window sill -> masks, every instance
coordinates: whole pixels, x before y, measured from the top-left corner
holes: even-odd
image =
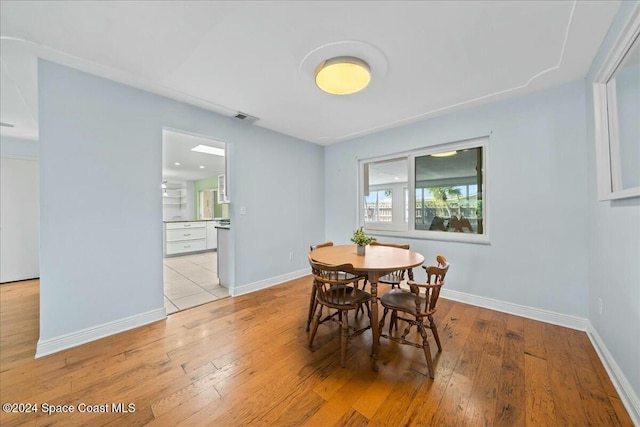
[[[379,236],[403,238],[408,238],[412,239],[441,241],[491,245],[489,236],[483,235],[449,232],[432,232],[426,231],[420,232],[398,231],[374,230],[364,228],[365,233],[375,237]]]

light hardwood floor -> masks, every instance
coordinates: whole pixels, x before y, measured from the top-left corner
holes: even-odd
[[[38,281],[0,285],[0,382],[2,403],[15,402],[75,406],[73,414],[0,414],[1,426],[45,425],[266,426],[351,426],[366,425],[501,426],[629,426],[633,425],[585,333],[442,299],[436,317],[444,351],[435,356],[435,380],[429,380],[422,350],[382,340],[379,373],[370,371],[370,334],[366,333],[351,342],[346,369],[339,366],[339,338],[336,325],[321,325],[312,351],[307,348],[306,318],[311,277],[305,277],[245,296],[220,300],[175,314],[162,321],[36,360],[33,358],[38,337]],[[79,403],[91,405],[135,404],[135,413],[78,413]]]

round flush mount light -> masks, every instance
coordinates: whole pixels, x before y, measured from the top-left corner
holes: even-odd
[[[449,152],[444,152],[431,154],[432,157],[448,157],[453,156],[457,154],[457,151],[447,151]]]
[[[298,71],[300,90],[305,91],[319,93],[318,88],[327,93],[341,95],[355,93],[367,87],[367,90],[375,90],[383,82],[388,70],[388,63],[385,56],[381,50],[375,46],[361,41],[338,41],[319,46],[311,50],[304,56],[299,64]],[[336,87],[331,87],[329,75],[335,72],[338,76],[342,75],[342,82]],[[344,85],[349,85],[348,81],[352,81],[350,88],[345,88]]]
[[[315,81],[317,86],[326,93],[337,95],[346,95],[355,93],[361,91],[369,84],[371,77],[369,65],[364,61],[355,57],[344,56],[333,58],[326,60],[319,64],[315,71]]]

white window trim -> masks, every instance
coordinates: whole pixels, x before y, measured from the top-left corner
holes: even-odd
[[[457,142],[442,144],[402,153],[363,159],[358,159],[358,193],[357,222],[358,226],[362,226],[367,233],[374,236],[382,236],[429,240],[459,242],[482,244],[490,244],[490,216],[486,213],[490,211],[489,192],[490,185],[489,174],[489,147],[490,135]],[[415,230],[415,215],[409,214],[408,230],[384,230],[367,228],[364,222],[364,215],[362,203],[358,202],[362,199],[364,192],[364,164],[387,160],[407,158],[409,166],[408,174],[409,196],[409,202],[410,212],[415,203],[415,158],[439,152],[467,149],[481,147],[483,151],[482,161],[483,177],[482,193],[483,221],[483,235],[473,234],[423,230]]]
[[[615,83],[615,79],[612,79],[620,64],[637,39],[640,34],[640,5],[638,5],[629,19],[595,77],[593,83],[594,120],[595,130],[597,187],[599,202],[640,196],[640,186],[623,188],[621,180],[622,174],[622,165],[620,155],[619,131]]]

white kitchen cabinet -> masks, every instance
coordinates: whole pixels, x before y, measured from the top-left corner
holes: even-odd
[[[206,221],[206,249],[210,250],[217,249],[217,231],[216,227],[218,223],[213,221]]]
[[[186,229],[168,229],[166,232],[166,241],[169,242],[190,240],[205,239],[207,238],[207,228],[188,228]]]
[[[207,231],[206,222],[202,221],[195,221],[193,222],[173,222],[165,223],[165,255],[170,255],[186,253],[207,250]]]
[[[205,250],[206,246],[205,239],[199,240],[184,241],[170,242],[166,242],[166,254],[169,255],[188,253],[193,252]]]

